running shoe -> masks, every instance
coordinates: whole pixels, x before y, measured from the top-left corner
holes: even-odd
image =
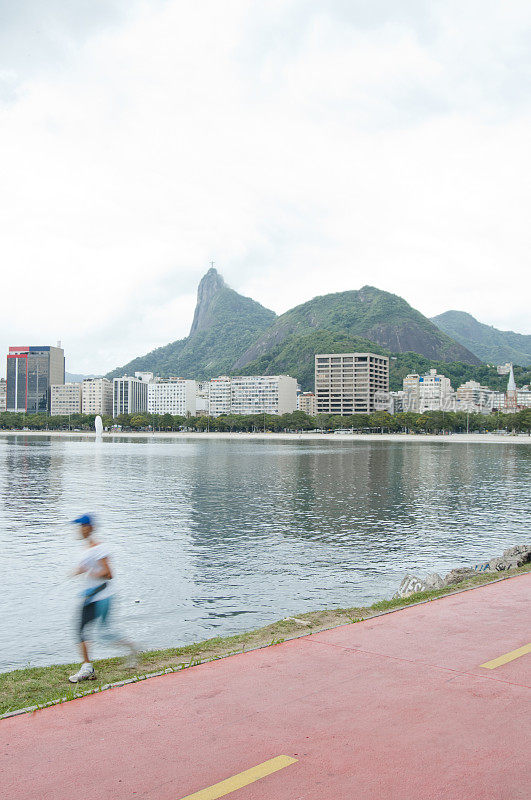
[[[91,663],[84,663],[78,672],[72,675],[68,679],[70,683],[77,683],[86,680],[93,680],[97,677],[93,667]]]

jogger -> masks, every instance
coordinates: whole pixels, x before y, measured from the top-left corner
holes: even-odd
[[[84,599],[81,607],[78,632],[80,649],[83,662],[79,671],[68,678],[71,683],[94,679],[96,675],[89,656],[88,646],[87,627],[96,624],[100,627],[100,638],[107,642],[124,646],[130,651],[128,666],[135,666],[137,661],[137,652],[134,644],[113,630],[109,622],[112,605],[113,591],[112,585],[113,575],[109,560],[109,553],[105,545],[96,541],[93,535],[94,529],[94,521],[90,515],[83,515],[72,521],[79,526],[80,534],[87,548],[73,575],[85,575],[86,587],[82,594]]]

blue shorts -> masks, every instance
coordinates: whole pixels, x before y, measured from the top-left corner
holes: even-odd
[[[83,642],[87,640],[85,632],[86,626],[96,622],[99,624],[100,636],[104,641],[116,641],[121,638],[116,632],[112,630],[109,624],[109,615],[111,608],[111,597],[107,597],[99,600],[92,600],[92,598],[87,598],[83,603],[81,609],[80,621],[78,629],[79,641]]]

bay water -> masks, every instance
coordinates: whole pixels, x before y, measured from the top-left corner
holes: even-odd
[[[78,660],[74,631],[80,585],[67,577],[83,549],[70,520],[84,512],[96,515],[99,536],[110,547],[117,585],[116,624],[144,649],[162,648],[249,630],[299,612],[367,604],[393,595],[406,570],[421,576],[488,559],[514,544],[528,542],[531,448],[518,442],[469,444],[453,441],[369,441],[357,436],[348,441],[251,439],[236,435],[232,439],[188,438],[115,438],[97,442],[93,438],[20,435],[0,434],[0,544],[2,582],[0,594],[0,670]],[[96,658],[115,652],[97,644]]]

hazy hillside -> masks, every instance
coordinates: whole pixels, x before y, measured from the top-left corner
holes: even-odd
[[[390,351],[397,352],[416,352],[429,358],[447,361],[461,361],[472,364],[480,364],[480,359],[436,327],[431,321],[409,305],[403,298],[367,285],[359,290],[319,296],[282,314],[235,363],[234,368],[238,370],[256,361],[294,336],[307,336],[316,331],[324,330],[350,338],[362,338],[376,343]]]
[[[229,372],[235,362],[276,318],[275,313],[249,298],[243,296],[228,287],[215,269],[210,269],[199,283],[197,303],[190,334],[187,338],[163,346],[112,371],[107,377],[113,377],[138,371],[150,371],[163,377],[176,376],[198,379],[205,379]]]
[[[466,312],[451,310],[431,319],[440,329],[465,346],[483,361],[488,363],[499,364],[510,362],[526,366],[531,366],[531,335],[525,335],[509,331],[503,331],[482,323]]]

